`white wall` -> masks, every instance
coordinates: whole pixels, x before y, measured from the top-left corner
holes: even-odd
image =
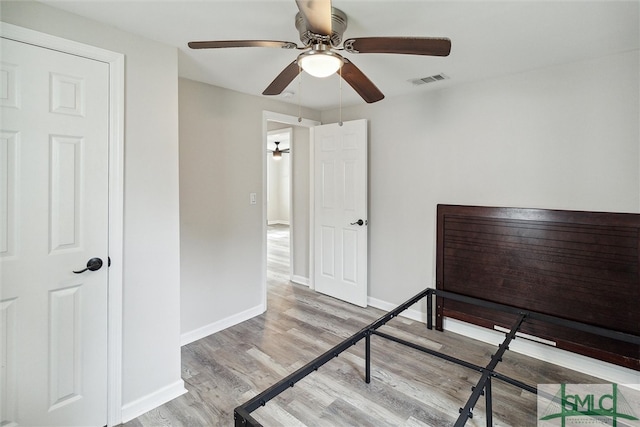
[[[267,163],[267,220],[269,224],[290,224],[291,156],[291,152],[287,153],[283,153],[279,159],[274,158],[271,152],[266,155]],[[269,129],[268,136],[269,141],[279,140],[281,149],[291,148],[292,131],[290,127],[283,127],[281,123],[269,122],[267,128]],[[276,145],[267,143],[267,146],[272,148]],[[271,130],[273,129],[282,129],[281,131]]]
[[[298,106],[260,97],[252,96],[185,79],[179,79],[180,119],[180,161],[181,263],[182,343],[190,342],[263,312],[263,277],[266,267],[263,254],[264,240],[262,214],[263,163],[267,154],[264,145],[263,110],[297,116]],[[303,108],[303,117],[318,120],[320,113]],[[258,194],[258,205],[249,205],[249,195],[252,191]]]
[[[640,213],[640,86],[639,54],[635,51],[441,90],[426,91],[415,95],[385,100],[379,103],[343,109],[343,120],[366,118],[370,120],[369,201],[369,294],[371,302],[380,306],[401,303],[427,286],[435,287],[435,256],[436,204],[441,203],[473,205],[529,207]],[[337,110],[321,114],[323,123],[337,122]]]
[[[290,196],[289,198],[290,188],[290,155],[284,153],[282,158],[278,160],[274,159],[272,155],[267,155],[268,183],[268,202],[267,219],[269,224],[289,224]]]
[[[603,211],[640,212],[639,125],[639,62],[637,51],[447,89],[387,100],[374,104],[343,109],[343,120],[365,118],[370,119],[370,209],[369,213],[370,253],[370,296],[397,304],[435,281],[435,209],[438,203],[549,208]],[[336,122],[337,111],[322,113],[322,123]]]
[[[269,174],[269,189],[271,197],[268,203],[268,223],[272,223],[289,224],[290,220],[290,165],[291,155],[284,153],[281,159],[276,160],[271,156],[267,155],[267,159]]]
[[[292,173],[293,184],[292,195],[292,205],[293,227],[291,231],[290,242],[295,249],[293,253],[292,270],[293,279],[299,283],[308,284],[309,280],[310,212],[310,195],[309,191],[310,179],[310,132],[308,128],[293,125],[292,162]]]
[[[125,103],[124,239],[123,366],[122,392],[124,417],[134,416],[181,392],[183,388],[180,372],[179,288],[180,284],[179,261],[178,132],[177,50],[35,2],[22,1],[18,2],[2,2],[2,21],[125,54]]]

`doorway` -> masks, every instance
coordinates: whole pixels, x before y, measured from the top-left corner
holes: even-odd
[[[267,280],[271,281],[277,279],[290,281],[292,277],[292,258],[293,252],[290,247],[290,235],[292,211],[292,180],[291,174],[293,154],[292,149],[292,128],[285,124],[269,121],[267,137],[267,223]]]
[[[368,245],[367,240],[367,121],[363,120],[321,126],[316,122],[276,113],[263,112],[264,162],[268,161],[266,146],[270,122],[292,125],[292,152],[297,154],[292,161],[291,181],[290,254],[290,282],[306,285],[310,288],[360,306],[367,306]],[[267,203],[263,204],[263,307],[267,311]],[[267,164],[263,162],[263,198],[267,201]],[[297,135],[308,139],[302,144]],[[308,152],[304,155],[299,155],[303,148]]]
[[[310,254],[310,170],[309,165],[311,149],[310,129],[320,123],[306,118],[298,122],[298,117],[265,111],[263,117],[264,152],[263,199],[267,201],[263,207],[263,276],[263,302],[266,310],[267,304],[267,287],[268,275],[267,270],[272,268],[270,262],[278,260],[275,269],[280,279],[311,287]],[[291,166],[281,174],[288,174],[289,178],[286,183],[280,182],[279,193],[269,187],[272,179],[273,165],[269,166],[269,157],[274,155],[266,149],[273,149],[275,144],[268,145],[271,134],[273,144],[276,137],[281,138],[290,131],[289,154],[284,154],[280,161]],[[288,204],[288,213],[281,203],[278,209],[273,208],[278,197],[282,199],[283,194]],[[280,150],[285,148],[281,142]]]

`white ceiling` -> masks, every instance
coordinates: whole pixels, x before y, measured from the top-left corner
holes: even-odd
[[[290,133],[286,129],[281,132],[277,131],[272,131],[268,132],[267,139],[267,149],[273,151],[276,147],[275,141],[279,142],[278,148],[282,150],[290,148]]]
[[[348,26],[343,38],[374,36],[412,36],[449,37],[453,43],[449,57],[433,57],[380,54],[344,54],[374,82],[387,98],[455,85],[638,49],[640,44],[639,1],[604,0],[600,1],[527,1],[521,0],[499,1],[444,1],[334,0],[332,5],[348,14]],[[107,1],[86,0],[78,1],[44,0],[48,4],[178,48],[180,76],[259,96],[284,67],[294,60],[299,51],[268,48],[244,48],[205,50],[189,50],[186,42],[201,40],[258,39],[301,42],[293,21],[297,10],[294,0],[232,0],[169,1],[165,0]],[[301,84],[295,79],[286,91],[294,94],[289,97],[279,95],[277,99],[321,110],[338,107],[340,99],[338,75],[319,80],[303,73]],[[342,106],[364,103],[348,84],[342,84]],[[408,80],[445,73],[451,79],[416,87]]]

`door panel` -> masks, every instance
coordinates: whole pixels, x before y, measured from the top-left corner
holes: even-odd
[[[315,290],[360,306],[367,306],[367,131],[367,120],[350,121],[344,122],[342,127],[337,124],[324,125],[313,128],[314,143],[315,197],[314,203],[315,231]],[[362,226],[355,223],[362,218]]]
[[[5,259],[15,255],[16,221],[16,199],[17,178],[16,174],[17,168],[17,148],[19,137],[18,132],[6,131],[0,131],[0,188],[4,190],[0,192],[0,230],[4,230],[0,234],[0,259]]]
[[[335,278],[335,230],[333,227],[323,226],[321,234],[321,248],[322,250],[320,254],[321,258],[321,266],[322,264],[321,273],[322,277],[326,279],[331,279]]]
[[[80,190],[82,185],[81,162],[81,155],[82,137],[54,136],[50,136],[50,195],[50,213],[49,240],[51,244],[50,253],[79,247],[81,243],[80,228]]]
[[[107,418],[107,319],[109,66],[105,63],[2,38],[1,100],[2,118],[0,133],[0,279],[1,337],[0,424],[39,425],[105,425]],[[100,270],[74,274],[84,268],[89,258],[100,257],[105,263]]]
[[[321,189],[320,193],[322,198],[322,207],[325,209],[332,209],[336,207],[336,185],[335,160],[322,161],[322,180],[320,188]]]

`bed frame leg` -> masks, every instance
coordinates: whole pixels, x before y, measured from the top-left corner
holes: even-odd
[[[433,327],[433,311],[432,296],[432,292],[427,293],[427,327],[430,331]]]
[[[371,360],[370,353],[370,342],[371,332],[369,331],[368,330],[365,336],[365,381],[368,385],[370,382],[370,358]]]
[[[493,427],[492,414],[492,399],[491,392],[492,394],[491,387],[491,377],[488,377],[485,386],[485,397],[486,401],[485,405],[486,413],[486,427]]]

